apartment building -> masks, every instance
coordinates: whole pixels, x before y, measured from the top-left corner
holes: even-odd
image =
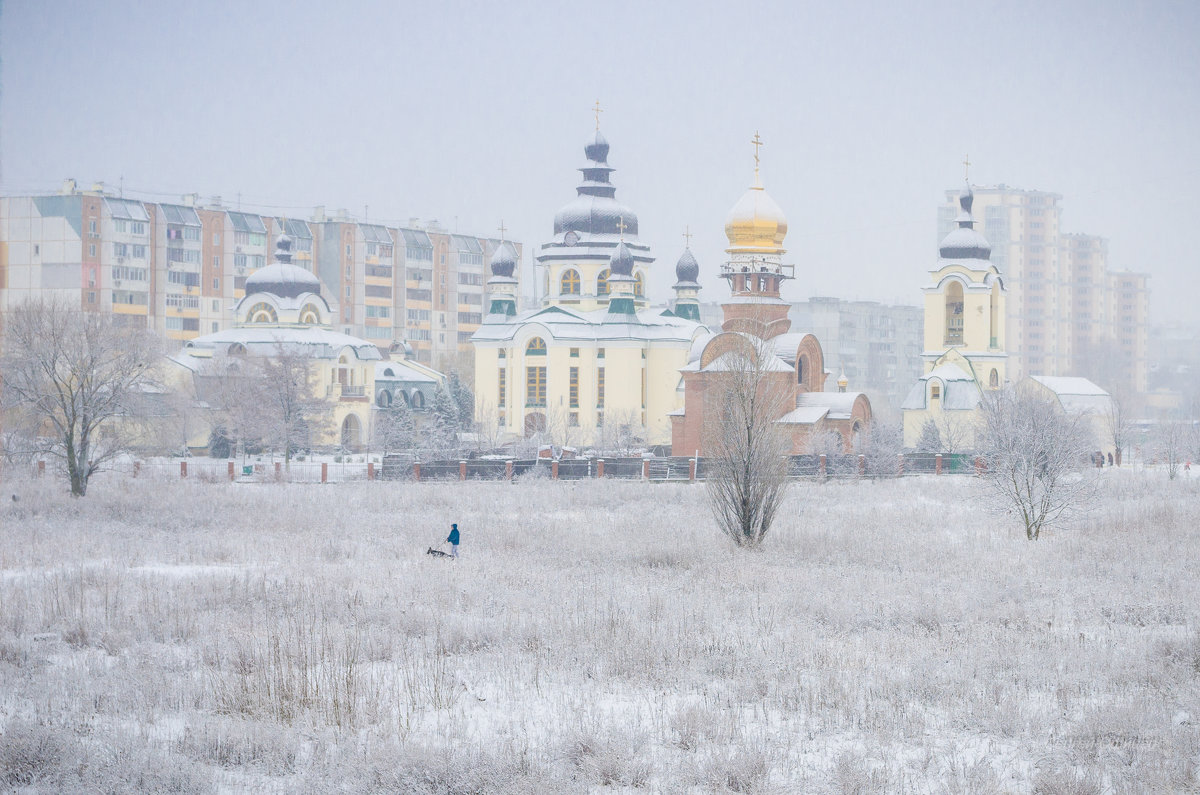
[[[69,179],[57,195],[0,198],[0,310],[34,297],[53,296],[155,330],[176,344],[232,326],[232,309],[243,296],[247,277],[268,263],[274,239],[283,231],[293,239],[294,262],[319,276],[338,331],[370,340],[383,349],[407,342],[418,362],[471,373],[473,350],[468,340],[482,321],[482,309],[488,302],[485,263],[500,243],[498,239],[451,232],[432,222],[392,226],[353,218],[343,210],[330,217],[318,206],[309,219],[273,216],[226,207],[218,196],[203,202],[193,193],[174,203],[141,201],[119,197],[99,183],[84,191]],[[520,260],[522,246],[509,241]]]
[[[845,374],[851,389],[868,393],[877,413],[888,407],[897,412],[912,383],[922,375],[923,309],[917,306],[884,304],[874,301],[854,301],[831,297],[813,297],[806,301],[793,303],[789,315],[792,320],[792,328],[813,334],[822,341],[825,367],[831,374],[828,384],[834,384],[840,375]]]
[[[1145,392],[1147,363],[1148,275],[1110,271],[1106,240],[1100,236],[1067,232],[1062,229],[1062,194],[1000,186],[974,188],[974,212],[981,232],[992,246],[991,260],[1003,276],[1007,290],[1006,335],[1009,379],[1015,381],[1026,375],[1086,376],[1110,390],[1128,389]],[[954,228],[960,189],[946,191],[946,201],[938,210],[938,240]]]

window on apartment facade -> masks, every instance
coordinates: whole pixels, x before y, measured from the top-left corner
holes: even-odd
[[[597,408],[604,409],[605,401],[605,368],[602,367],[597,369],[597,398],[596,402]]]
[[[97,236],[97,226],[95,220],[89,220],[89,234],[93,236]]]
[[[201,232],[200,228],[191,226],[185,226],[183,232],[183,239],[190,241],[199,241],[201,238]]]
[[[503,408],[506,404],[506,390],[507,386],[506,381],[506,370],[502,368],[498,370],[498,399],[499,407]]]
[[[89,257],[96,257],[96,244],[89,244]]]
[[[579,408],[579,367],[569,367],[569,407],[574,408]]]

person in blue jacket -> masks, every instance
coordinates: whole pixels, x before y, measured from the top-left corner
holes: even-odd
[[[460,534],[456,523],[451,525],[451,530],[447,538],[447,542],[451,544],[451,554],[453,558],[458,558],[458,548],[460,540]]]

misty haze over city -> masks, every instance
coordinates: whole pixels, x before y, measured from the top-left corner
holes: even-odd
[[[1108,237],[1110,268],[1148,272],[1155,320],[1189,320],[1197,277],[1189,230],[1197,213],[1196,165],[1200,160],[1197,7],[1191,3],[939,3],[918,5],[610,3],[589,11],[558,3],[259,3],[174,6],[160,14],[118,14],[104,4],[11,2],[3,6],[1,188],[6,194],[53,192],[67,176],[143,199],[178,201],[181,194],[220,195],[228,206],[307,218],[315,205],[394,225],[415,217],[490,236],[503,220],[511,238],[532,246],[549,236],[549,217],[572,194],[597,98],[619,197],[641,213],[641,235],[659,259],[650,279],[651,298],[664,301],[687,226],[709,296],[719,288],[714,269],[724,259],[722,225],[731,200],[752,181],[751,136],[762,133],[763,182],[791,219],[787,258],[799,268],[793,301],[819,294],[919,304],[915,286],[936,257],[935,207],[963,181],[963,159],[970,155],[972,183],[1057,192],[1064,197],[1063,229]]]

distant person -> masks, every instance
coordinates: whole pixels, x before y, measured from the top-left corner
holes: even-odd
[[[459,557],[458,549],[460,541],[460,534],[456,523],[451,525],[451,530],[447,538],[447,542],[451,545],[451,555],[454,559]]]
[[[1109,467],[1112,467],[1114,464],[1114,460],[1113,453],[1109,452],[1107,455],[1107,462]]]

